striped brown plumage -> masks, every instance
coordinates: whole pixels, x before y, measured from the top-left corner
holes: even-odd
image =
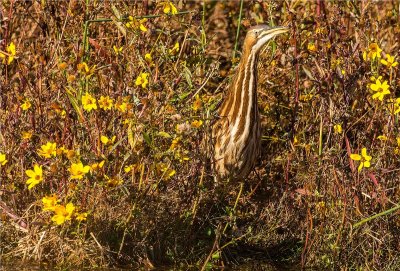
[[[286,27],[276,27],[272,28],[265,25],[259,25],[249,29],[244,41],[243,50],[240,62],[229,86],[225,97],[218,112],[218,118],[212,128],[212,137],[214,144],[214,156],[212,162],[216,180],[237,180],[246,178],[254,167],[259,154],[261,138],[260,124],[260,120],[257,103],[257,71],[258,57],[261,49],[266,42],[279,34],[287,31]]]

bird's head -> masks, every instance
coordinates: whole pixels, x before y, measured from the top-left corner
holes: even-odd
[[[265,25],[256,25],[258,26],[251,27],[248,31],[244,41],[244,49],[249,51],[248,52],[250,53],[250,51],[255,51],[257,54],[263,46],[270,40],[276,36],[283,33],[287,32],[289,29],[286,27],[279,26],[277,27],[272,27]]]

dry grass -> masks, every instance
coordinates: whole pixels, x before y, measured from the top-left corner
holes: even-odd
[[[400,151],[398,115],[393,100],[400,95],[399,67],[389,68],[377,61],[362,58],[374,41],[383,49],[382,60],[389,53],[398,59],[400,30],[399,2],[343,1],[244,1],[238,49],[247,27],[262,21],[291,27],[291,33],[271,43],[260,59],[259,101],[263,124],[262,156],[256,170],[244,184],[214,184],[201,142],[206,133],[229,77],[241,3],[233,1],[227,3],[186,1],[177,7],[182,14],[164,15],[164,4],[151,1],[7,1],[1,3],[1,49],[4,53],[12,41],[17,48],[13,62],[0,64],[0,153],[9,161],[0,167],[0,213],[1,217],[0,244],[3,259],[20,258],[66,265],[140,265],[187,264],[204,268],[241,263],[249,259],[272,262],[277,265],[298,265],[347,270],[395,270],[400,264],[399,247],[400,219],[395,209],[368,221],[363,220],[396,206],[400,201],[398,169]],[[43,210],[42,197],[56,195],[62,207],[71,202],[77,209],[59,225],[51,220],[56,212]],[[99,100],[101,96],[108,96],[120,106],[125,101],[126,111],[120,108],[85,110],[81,102],[86,92]],[[373,98],[371,75],[388,81],[390,93],[381,101]],[[71,179],[70,166],[80,161],[86,166],[105,161],[102,168],[92,169],[81,179]],[[28,191],[26,170],[33,169],[35,163],[43,167],[43,180]],[[371,166],[358,172],[359,161],[353,161],[349,154],[360,153],[363,146],[372,157]],[[143,24],[148,31],[124,26],[128,16],[152,15]],[[57,143],[57,154],[48,158],[38,155],[38,150],[48,142]],[[135,84],[140,73],[149,73],[148,85],[144,87]],[[115,141],[103,144],[100,136],[115,137]],[[87,212],[87,219],[79,222],[78,215]],[[85,72],[82,62],[95,69]],[[28,100],[32,106],[26,110],[21,107]],[[333,128],[338,123],[344,130],[340,133]],[[204,121],[198,129],[191,122]],[[114,45],[122,50],[117,54],[113,49]],[[145,58],[146,53],[151,53],[152,61]],[[32,134],[23,139],[23,131]]]

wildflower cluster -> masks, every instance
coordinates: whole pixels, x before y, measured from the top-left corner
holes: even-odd
[[[376,77],[374,75],[370,78],[372,82],[369,86],[370,91],[371,89],[372,94],[371,98],[374,100],[378,100],[383,103],[385,101],[387,108],[391,108],[391,112],[394,116],[400,112],[400,98],[390,99],[385,99],[385,95],[386,96],[391,94],[390,88],[392,80],[392,69],[396,67],[399,63],[395,61],[395,58],[388,53],[384,54],[386,59],[382,59],[382,50],[377,43],[373,42],[369,46],[366,51],[363,52],[363,59],[366,61],[370,61],[372,69],[376,68],[376,73],[380,72],[379,71],[379,64],[381,64],[388,69],[389,73],[389,81],[383,79],[384,74]],[[361,154],[351,154],[350,157],[352,160],[359,161],[358,171],[360,172],[363,168],[367,168],[371,166],[370,162],[373,158],[367,154],[367,149],[362,147]],[[388,137],[385,135],[381,135],[376,138],[382,141],[387,141]],[[335,132],[338,130],[335,126]]]
[[[63,224],[67,221],[69,221],[73,218],[80,222],[86,220],[87,216],[87,212],[82,212],[80,213],[76,211],[76,206],[71,202],[67,203],[66,205],[62,205],[58,203],[59,201],[55,195],[50,195],[52,196],[46,196],[42,198],[43,210],[44,211],[52,211],[53,215],[51,219],[55,224],[59,225]]]
[[[98,108],[98,107],[103,110],[106,111],[112,110],[113,108],[122,113],[126,113],[129,108],[131,108],[131,106],[129,102],[129,97],[125,97],[120,101],[115,102],[115,100],[114,100],[108,96],[104,96],[102,95],[97,101],[96,99],[93,95],[89,93],[85,93],[82,97],[82,105],[84,110],[88,112],[99,109]]]

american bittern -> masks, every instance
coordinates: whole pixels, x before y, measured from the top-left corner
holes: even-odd
[[[218,113],[218,118],[212,128],[212,137],[214,141],[214,158],[213,165],[214,171],[217,180],[228,179],[234,180],[246,178],[254,167],[259,154],[261,139],[260,120],[257,103],[257,67],[259,54],[262,47],[271,39],[280,34],[289,31],[284,27],[271,27],[264,25],[258,25],[249,29],[245,38],[240,63],[227,90],[227,95],[222,103]]]

